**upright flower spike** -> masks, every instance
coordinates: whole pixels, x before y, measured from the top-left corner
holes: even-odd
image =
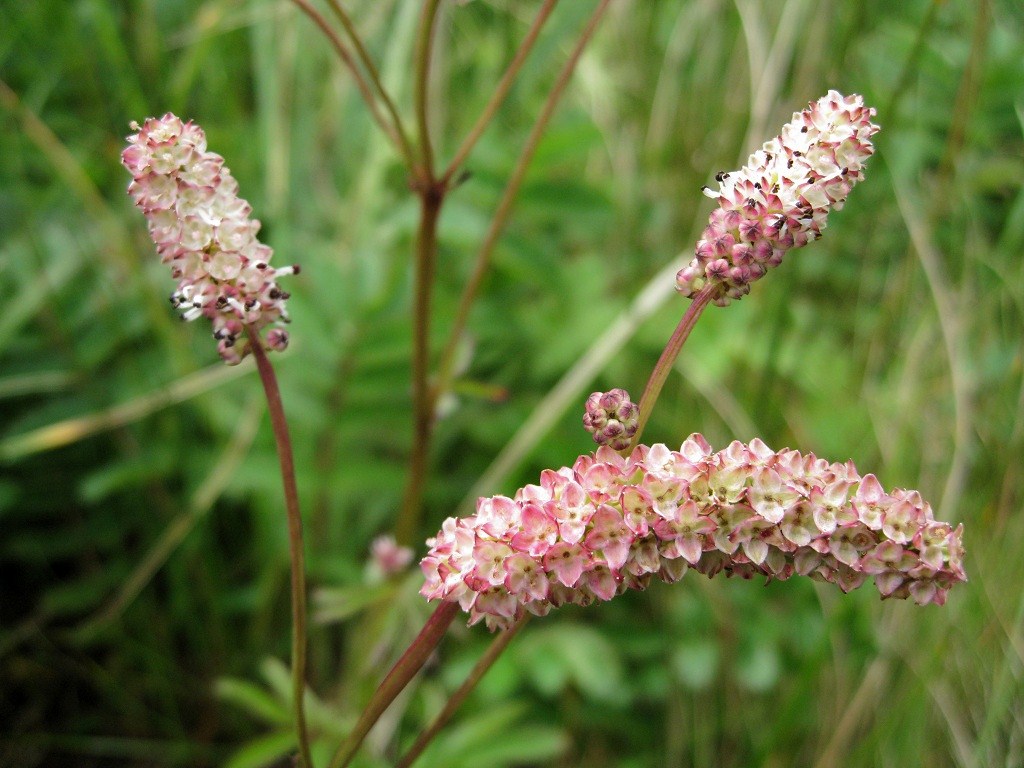
[[[691,298],[708,284],[716,286],[711,299],[721,307],[749,292],[751,284],[780,263],[787,251],[815,240],[825,227],[830,209],[840,210],[852,187],[863,178],[864,162],[875,152],[870,138],[880,129],[870,121],[876,110],[866,107],[860,95],[845,96],[831,89],[828,94],[795,115],[776,137],[750,156],[745,166],[738,171],[717,173],[718,191],[705,187],[704,193],[718,201],[718,209],[713,211],[689,265],[677,273],[677,290]]]
[[[130,124],[135,133],[128,137],[129,146],[121,154],[122,163],[133,176],[128,192],[148,220],[148,228],[163,262],[170,265],[172,276],[179,281],[170,301],[188,321],[204,316],[211,320],[220,355],[229,364],[238,364],[250,350],[246,326],[258,333],[267,325],[288,322],[285,301],[290,295],[278,287],[277,278],[299,272],[298,266],[270,267],[272,249],[256,240],[261,222],[250,218],[251,205],[238,196],[238,185],[220,155],[208,151],[205,134],[200,127],[169,113],[160,118],[148,118],[141,127],[136,121]],[[288,332],[279,326],[268,331],[264,344],[267,349],[281,351],[288,345]]]
[[[838,464],[790,450],[773,451],[758,439],[748,444],[734,442],[716,454],[701,435],[694,434],[675,452],[663,445],[639,446],[625,459],[608,445],[578,458],[572,467],[542,473],[540,484],[523,487],[511,498],[500,496],[478,499],[476,515],[446,520],[420,564],[425,577],[422,596],[459,603],[473,624],[483,620],[492,629],[508,628],[527,611],[539,616],[564,603],[584,604],[609,599],[627,589],[645,589],[653,576],[674,583],[690,568],[711,577],[720,574],[784,580],[798,574],[835,584],[846,593],[872,577],[883,598],[911,598],[919,604],[944,604],[949,588],[967,579],[963,570],[962,528],[933,520],[932,509],[916,491],[885,491],[872,474],[861,476],[852,463]]]

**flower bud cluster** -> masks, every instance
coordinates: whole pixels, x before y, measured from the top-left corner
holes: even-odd
[[[629,394],[625,389],[618,388],[605,392],[596,392],[591,394],[586,401],[583,423],[586,430],[592,434],[594,441],[600,445],[606,445],[617,451],[627,449],[637,430],[639,421],[639,407],[630,400]]]
[[[149,231],[163,262],[170,265],[173,278],[179,281],[170,301],[188,321],[204,316],[211,320],[220,355],[229,364],[238,364],[249,350],[244,327],[248,326],[257,332],[269,324],[289,321],[284,302],[290,295],[277,287],[277,278],[299,272],[297,266],[271,268],[272,249],[256,240],[261,222],[250,218],[251,205],[238,196],[238,185],[220,155],[208,151],[205,134],[200,127],[168,113],[160,118],[148,118],[142,126],[132,122],[133,131],[121,160],[133,177],[128,192],[147,218]],[[277,326],[268,331],[264,344],[270,349],[283,350],[288,344],[288,333]]]
[[[412,562],[415,552],[409,547],[399,545],[393,535],[380,535],[371,542],[368,570],[372,580],[378,580],[402,573]]]
[[[758,439],[746,445],[737,441],[715,454],[702,436],[694,434],[675,452],[663,445],[639,446],[626,459],[607,446],[578,458],[573,467],[543,471],[539,484],[522,487],[513,497],[480,498],[474,516],[447,519],[420,565],[426,579],[420,593],[430,600],[458,601],[473,625],[483,619],[491,629],[507,628],[527,611],[540,616],[565,603],[585,604],[610,598],[629,589],[644,589],[654,576],[673,583],[690,568],[711,577],[723,571],[730,576],[787,579],[795,574],[833,583],[846,593],[871,577],[884,598],[911,598],[919,604],[943,604],[950,586],[967,580],[962,565],[962,528],[934,520],[931,508],[916,491],[885,491],[873,474],[861,476],[851,462],[836,464],[791,450],[773,451]]]
[[[830,209],[840,210],[853,185],[863,179],[864,161],[875,152],[870,138],[879,130],[870,121],[876,110],[865,107],[861,95],[844,96],[834,90],[794,116],[779,135],[764,144],[740,171],[718,173],[719,190],[704,188],[705,194],[718,200],[719,208],[713,212],[695,250],[695,258],[677,274],[677,290],[691,298],[707,285],[714,286],[712,301],[723,306],[749,292],[751,284],[781,262],[787,250],[802,246],[820,237]]]

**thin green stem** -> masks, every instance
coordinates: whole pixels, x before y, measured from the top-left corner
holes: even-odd
[[[445,347],[441,357],[439,374],[431,397],[435,400],[450,387],[456,351],[470,312],[490,264],[491,257],[500,235],[509,216],[515,199],[544,132],[569,82],[584,49],[596,30],[611,0],[602,0],[591,16],[579,39],[559,74],[528,137],[493,217],[477,256],[473,272],[463,291]]]
[[[664,349],[650,376],[640,400],[638,428],[627,451],[631,451],[640,441],[643,432],[666,380],[680,351],[701,314],[710,301],[715,286],[709,284],[694,297]]]
[[[332,758],[328,768],[346,768],[354,756],[368,732],[387,708],[421,668],[445,634],[449,626],[460,609],[457,603],[443,601],[427,621],[423,628],[375,691],[349,735]]]
[[[433,150],[429,133],[429,124],[427,102],[430,68],[432,56],[433,31],[440,0],[425,0],[423,7],[416,44],[415,63],[415,111],[419,136],[421,160],[426,180],[432,183],[434,179]]]
[[[521,42],[512,60],[483,111],[440,178],[448,184],[454,175],[462,165],[506,98],[520,70],[532,49],[544,24],[559,0],[545,0],[527,34]]]
[[[432,431],[434,412],[429,383],[429,351],[432,287],[436,260],[438,219],[444,198],[444,187],[437,185],[421,192],[420,226],[417,235],[415,289],[413,329],[412,379],[414,420],[412,449],[404,494],[395,529],[395,537],[400,544],[409,545],[415,537],[418,527]]]
[[[511,627],[498,634],[462,684],[452,695],[442,710],[427,729],[420,734],[413,745],[396,764],[396,768],[409,768],[419,757],[439,731],[446,725],[457,710],[517,634],[530,618],[530,614],[526,614]]]
[[[246,330],[266,397],[281,471],[288,524],[291,571],[292,637],[292,686],[293,708],[299,751],[299,768],[313,768],[304,706],[306,659],[306,588],[302,524],[291,443],[287,422],[274,370],[264,351],[258,332],[246,325]]]
[[[328,0],[330,7],[344,28],[356,50],[357,55],[364,66],[374,87],[390,117],[395,129],[395,134],[401,145],[401,151],[403,155],[410,164],[414,154],[402,121],[392,99],[384,86],[379,72],[349,15],[339,0]]]
[[[292,0],[321,30],[326,36],[345,66],[349,69],[356,85],[374,120],[401,154],[411,172],[415,174],[416,164],[411,148],[402,133],[399,126],[394,126],[389,123],[379,109],[375,96],[344,42],[322,14],[307,0]]]

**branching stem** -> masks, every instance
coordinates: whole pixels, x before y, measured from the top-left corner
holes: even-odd
[[[415,109],[419,138],[421,162],[426,182],[434,182],[433,151],[429,131],[429,118],[427,105],[434,25],[440,0],[425,0],[423,7],[416,44],[415,65]]]
[[[463,291],[440,363],[439,372],[432,396],[434,402],[447,390],[451,383],[456,352],[470,312],[487,272],[495,246],[511,212],[512,206],[544,132],[569,82],[583,51],[595,32],[611,0],[602,0],[591,16],[550,92],[521,152],[478,253],[473,272]]]
[[[441,177],[444,182],[450,183],[454,175],[465,161],[504,101],[528,55],[532,50],[542,28],[559,0],[545,0],[527,34],[521,42],[513,58],[484,109],[469,133],[465,138]]]
[[[396,137],[401,145],[400,149],[403,156],[410,165],[411,172],[414,154],[402,121],[397,111],[395,104],[384,86],[379,72],[349,15],[343,6],[340,0],[328,0],[330,7],[344,28],[368,74],[372,84],[389,115],[394,126]]]
[[[411,173],[416,172],[416,162],[412,150],[403,132],[396,113],[392,113],[392,117],[396,120],[395,125],[391,125],[381,112],[373,92],[365,77],[357,65],[344,41],[327,20],[308,0],[292,0],[321,30],[328,39],[345,66],[349,69],[354,81],[374,120],[403,157]]]

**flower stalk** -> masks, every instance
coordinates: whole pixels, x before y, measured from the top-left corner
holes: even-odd
[[[707,287],[699,292],[694,297],[662,352],[647,382],[639,404],[639,413],[636,428],[627,450],[631,450],[639,444],[645,427],[653,411],[654,406],[681,350],[700,316],[711,300],[713,293],[713,287]]]
[[[413,400],[413,439],[408,471],[402,502],[394,531],[398,544],[407,546],[412,543],[418,530],[433,427],[434,405],[431,397],[429,377],[430,357],[430,340],[432,292],[437,252],[437,234],[438,220],[444,199],[444,188],[438,183],[422,193],[420,223],[417,235],[415,267],[415,292],[413,322],[412,380]]]
[[[286,418],[275,373],[255,331],[247,328],[257,368],[266,397],[283,483],[289,539],[292,622],[292,703],[299,750],[299,768],[313,768],[304,704],[307,639],[306,619],[307,615],[307,598],[302,520],[295,477],[293,452]]]
[[[531,615],[525,614],[508,629],[497,634],[462,684],[451,696],[429,727],[422,732],[412,746],[396,764],[396,768],[409,768],[420,756],[440,730],[444,728],[468,696],[522,628],[528,621]]]
[[[458,611],[458,606],[453,603],[440,603],[415,639],[385,677],[364,709],[349,735],[332,758],[328,768],[344,768],[349,765],[369,731],[383,713],[421,668],[443,637]]]
[[[265,350],[284,350],[290,338],[281,325],[289,320],[285,304],[290,295],[277,285],[277,277],[298,273],[298,266],[271,267],[272,249],[257,240],[260,221],[250,218],[251,206],[238,195],[238,185],[221,156],[208,150],[204,130],[169,113],[159,118],[148,118],[143,125],[131,123],[136,132],[128,137],[129,146],[122,152],[121,162],[133,176],[128,192],[147,218],[148,228],[163,262],[170,265],[173,277],[179,281],[170,301],[187,321],[205,317],[211,320],[219,354],[227,364],[238,364],[248,353],[254,356],[268,405],[282,479],[288,525],[291,579],[292,631],[292,687],[293,709],[301,768],[313,768],[304,708],[306,657],[306,586],[302,527],[291,442],[278,384]],[[270,324],[264,338],[260,333]]]

